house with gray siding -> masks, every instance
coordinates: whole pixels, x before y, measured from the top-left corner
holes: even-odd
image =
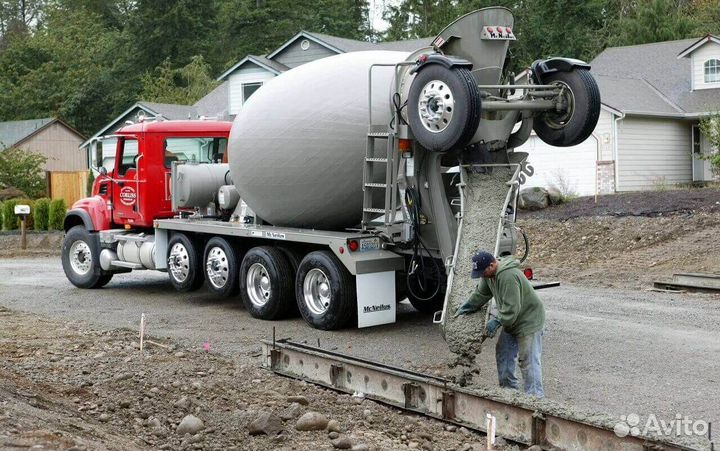
[[[650,190],[672,185],[708,182],[716,179],[709,162],[701,157],[717,152],[698,129],[701,117],[720,110],[720,38],[709,35],[699,39],[690,39],[621,47],[608,48],[591,61],[592,72],[600,88],[602,104],[600,119],[592,136],[579,145],[569,148],[558,148],[547,145],[534,135],[519,150],[528,152],[530,161],[536,169],[535,174],[527,183],[531,186],[558,186],[582,195],[597,193]],[[521,74],[520,82],[527,79],[527,74]]]
[[[140,101],[133,105],[79,146],[91,157],[90,147],[98,138],[111,134],[128,123],[148,119],[170,120],[177,119],[196,119],[211,118],[223,120],[232,120],[252,94],[263,86],[267,81],[284,72],[300,65],[322,58],[348,52],[371,50],[387,50],[411,52],[431,44],[431,38],[403,41],[373,43],[337,37],[319,33],[301,31],[267,55],[248,55],[235,64],[217,78],[220,83],[216,88],[193,105],[184,105],[164,104]],[[102,165],[111,170],[114,159],[115,141],[111,139],[102,140],[103,158]],[[91,162],[93,167],[97,167],[97,162]]]
[[[424,39],[375,43],[337,37],[324,34],[301,31],[272,52],[263,56],[249,55],[240,61],[218,77],[218,81],[227,86],[227,107],[230,117],[238,114],[244,102],[258,89],[269,80],[283,72],[315,60],[347,52],[374,50],[387,50],[411,52],[430,44],[431,38]]]

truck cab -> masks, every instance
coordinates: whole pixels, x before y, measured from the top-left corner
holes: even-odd
[[[105,139],[116,144],[114,163],[112,168],[101,167],[93,186],[92,198],[79,200],[72,208],[89,212],[94,230],[104,230],[112,228],[129,228],[136,229],[151,228],[154,220],[172,217],[174,213],[171,206],[171,173],[172,163],[206,163],[227,161],[227,142],[231,126],[231,122],[213,121],[169,121],[165,122],[143,122],[126,126]],[[95,155],[95,161],[102,161],[102,155]]]

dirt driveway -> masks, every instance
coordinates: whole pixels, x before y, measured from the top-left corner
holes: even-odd
[[[632,413],[651,414],[671,419],[677,414],[714,421],[720,420],[720,384],[716,365],[720,358],[720,297],[706,294],[673,294],[568,286],[541,291],[547,310],[547,329],[545,337],[544,374],[547,398],[575,406],[579,410],[620,415]],[[312,329],[298,319],[274,322],[252,319],[237,302],[217,299],[204,293],[178,294],[171,289],[163,273],[143,272],[119,276],[102,290],[78,290],[67,282],[56,259],[0,259],[0,305],[16,310],[38,313],[63,321],[78,321],[103,330],[119,328],[137,329],[141,313],[146,313],[149,332],[160,337],[168,337],[192,349],[200,349],[207,341],[218,353],[251,362],[258,356],[260,339],[270,337],[275,325],[278,337],[289,337],[338,351],[437,374],[451,374],[447,366],[452,357],[431,318],[417,313],[402,303],[397,324],[368,329],[325,332]],[[490,385],[497,384],[492,343],[480,357],[485,369],[477,381]]]

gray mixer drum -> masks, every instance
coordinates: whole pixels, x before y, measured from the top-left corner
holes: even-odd
[[[235,119],[230,136],[229,161],[232,177],[243,199],[263,220],[277,226],[329,229],[352,227],[360,222],[362,213],[362,179],[368,124],[368,69],[375,63],[393,64],[405,60],[408,54],[403,52],[370,51],[347,53],[314,61],[290,70],[270,81],[252,96]],[[393,72],[393,67],[373,68],[373,124],[389,124],[391,118],[389,102]]]

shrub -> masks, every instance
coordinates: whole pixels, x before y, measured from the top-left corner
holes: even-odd
[[[47,186],[45,173],[43,168],[48,158],[31,151],[14,148],[10,148],[0,152],[0,188],[4,188],[12,186],[24,192],[29,197],[33,198],[43,196],[47,191]]]
[[[0,230],[2,230],[3,226],[3,203],[4,202],[0,201]]]
[[[34,230],[48,230],[49,216],[49,208],[51,200],[47,198],[41,198],[36,200],[34,206]]]
[[[15,205],[18,203],[17,199],[9,199],[3,203],[3,219],[2,228],[5,230],[14,230],[18,228],[18,224],[14,210]]]
[[[54,199],[50,202],[49,211],[49,221],[48,225],[50,230],[62,230],[65,216],[67,210],[67,206],[64,199]]]

